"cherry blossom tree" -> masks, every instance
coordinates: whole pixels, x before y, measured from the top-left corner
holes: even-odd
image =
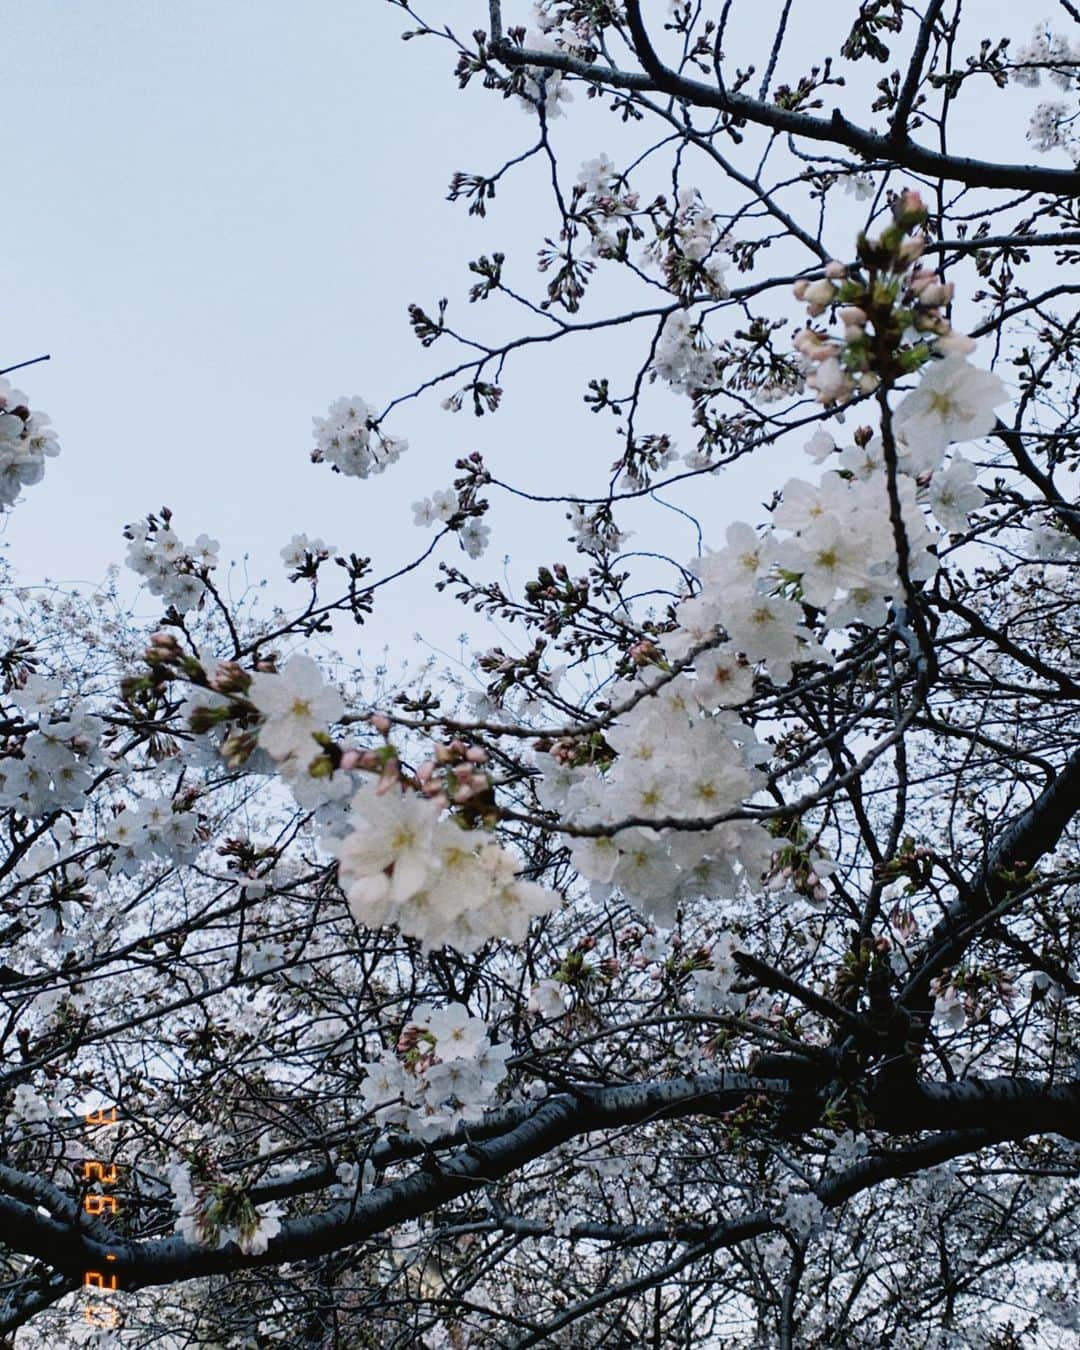
[[[576,374],[544,397],[596,412],[596,461],[581,453],[538,495],[468,448],[413,510],[424,540],[407,572],[489,619],[502,637],[461,673],[365,674],[327,652],[404,584],[400,570],[298,533],[280,552],[299,603],[268,618],[222,584],[218,543],[162,509],[127,528],[127,560],[157,618],[137,621],[120,575],[86,595],[6,577],[0,621],[4,1063],[0,1327],[12,1345],[1046,1347],[1075,1344],[1080,1058],[1077,1021],[1080,768],[1080,510],[1077,506],[1080,10],[1049,0],[1034,32],[998,32],[992,7],[942,0],[819,5],[808,28],[793,6],[627,0],[460,1],[450,27],[438,6],[395,0],[408,38],[442,46],[464,95],[520,130],[520,152],[450,183],[489,251],[468,262],[467,302],[408,306],[420,348],[414,388],[340,400],[314,422],[314,473],[356,479],[436,460],[394,430],[403,404],[442,401],[453,436],[527,395],[531,360],[569,346]],[[49,423],[6,378],[0,386],[0,504],[9,511],[59,448]],[[550,518],[550,556],[521,587],[488,565],[489,521],[516,501]],[[549,193],[549,219],[499,223],[502,202],[526,180]],[[752,520],[733,515],[728,485],[749,472],[765,500]],[[1027,127],[1028,153],[1001,158],[1002,125]],[[691,558],[672,548],[674,518],[700,541]],[[490,247],[500,228],[537,236]]]

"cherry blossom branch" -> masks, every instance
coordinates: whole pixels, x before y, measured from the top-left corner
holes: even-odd
[[[694,106],[711,108],[763,127],[812,140],[843,145],[870,160],[884,160],[937,179],[962,182],[968,186],[1046,192],[1072,197],[1080,188],[1080,174],[1074,171],[989,162],[934,151],[906,140],[898,145],[891,138],[854,125],[836,108],[828,120],[792,111],[677,74],[663,65],[651,44],[642,19],[639,0],[626,0],[627,17],[635,51],[646,73],[640,74],[594,65],[564,53],[539,51],[516,46],[503,35],[498,4],[491,4],[491,53],[506,66],[559,70],[595,84],[638,92],[665,92]]]

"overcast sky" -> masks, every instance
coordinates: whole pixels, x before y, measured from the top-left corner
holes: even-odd
[[[408,328],[405,305],[451,295],[458,320],[484,320],[461,303],[468,259],[508,244],[530,261],[551,221],[540,174],[520,174],[485,223],[444,201],[449,175],[458,168],[491,170],[530,142],[528,117],[477,89],[458,95],[446,43],[399,41],[407,16],[380,0],[12,0],[7,0],[2,103],[9,139],[7,203],[0,222],[7,316],[0,365],[51,351],[52,361],[14,377],[56,424],[64,451],[2,529],[21,577],[99,580],[108,562],[123,557],[122,525],[168,503],[183,539],[205,531],[221,540],[224,560],[251,553],[250,575],[282,577],[277,551],[299,529],[367,555],[388,571],[424,544],[408,504],[449,483],[454,458],[482,445],[525,487],[550,487],[558,467],[595,454],[599,483],[616,446],[580,404],[581,352],[543,353],[508,413],[486,425],[440,412],[436,399],[402,408],[389,429],[409,437],[413,448],[390,474],[360,484],[308,464],[312,419],[340,394],[360,394],[378,407],[436,371],[441,348],[424,354]],[[509,513],[487,559],[495,572],[503,552],[537,552],[566,533],[559,508]],[[617,154],[618,124],[580,94],[561,132],[570,167],[604,149]],[[444,0],[423,6],[467,33],[487,18],[481,0]],[[1017,22],[1016,7],[982,0],[987,26],[1026,38],[1034,12]],[[731,516],[754,508],[764,484],[741,482],[723,496]],[[412,632],[433,618],[416,601],[380,633]],[[1025,117],[1004,119],[1000,153],[1022,150]],[[774,29],[760,17],[780,7],[762,0],[745,42],[760,45]],[[694,536],[675,524],[672,550],[688,557]],[[818,7],[795,5],[808,36]]]

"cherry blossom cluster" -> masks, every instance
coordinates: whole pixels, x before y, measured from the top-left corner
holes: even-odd
[[[196,685],[188,704],[189,725],[199,734],[218,728],[227,732],[217,748],[230,765],[248,764],[258,768],[258,751],[268,757],[302,808],[316,813],[326,826],[340,819],[342,802],[352,789],[350,773],[336,771],[341,762],[330,757],[330,727],[341,717],[345,704],[338,689],[326,683],[319,665],[310,657],[298,653],[290,657],[279,672],[271,662],[250,673],[233,662],[195,661],[181,653],[171,634],[156,634],[146,659],[159,670],[177,669]]]
[[[185,545],[172,528],[170,511],[163,509],[159,516],[150,515],[145,520],[128,525],[123,532],[129,541],[126,560],[129,567],[143,578],[150,593],[159,596],[180,613],[196,608],[203,599],[209,572],[217,566],[219,543],[201,533],[191,546]]]
[[[196,815],[171,798],[164,797],[139,799],[134,806],[124,807],[109,823],[104,837],[113,846],[111,870],[121,875],[134,876],[148,863],[156,859],[176,864],[191,861],[198,848],[198,820]]]
[[[820,1227],[825,1214],[824,1206],[812,1191],[792,1188],[786,1194],[777,1216],[785,1226],[797,1236],[804,1239],[809,1237]]]
[[[925,223],[927,210],[919,194],[909,190],[898,195],[893,207],[893,222],[876,240],[858,239],[859,263],[866,274],[849,275],[849,269],[839,261],[828,262],[823,278],[798,281],[794,287],[795,296],[806,303],[809,316],[815,318],[835,308],[844,330],[840,340],[810,325],[797,333],[793,344],[812,369],[806,380],[823,404],[843,403],[858,393],[870,394],[884,381],[891,382],[898,376],[915,371],[933,355],[962,357],[974,350],[974,341],[954,331],[943,310],[953,299],[953,286],[917,263],[926,247],[926,238],[916,229]]]
[[[679,189],[666,252],[659,253],[657,240],[649,251],[652,257],[658,257],[671,290],[680,295],[697,295],[703,292],[714,299],[721,299],[728,294],[724,276],[730,264],[730,237],[719,229],[717,217],[696,188],[684,187]]]
[[[385,776],[380,784],[363,783],[351,801],[343,838],[324,837],[323,848],[338,860],[339,883],[358,922],[372,928],[391,923],[429,949],[449,945],[461,951],[474,951],[493,938],[522,942],[531,918],[550,912],[558,902],[558,895],[517,875],[521,865],[488,830],[467,827],[459,815],[446,811],[441,789],[431,796],[404,788]],[[464,789],[471,795],[475,790],[471,776]]]
[[[477,451],[457,461],[455,467],[461,471],[461,476],[455,479],[450,489],[436,491],[432,497],[413,502],[414,522],[419,528],[439,524],[456,532],[462,549],[473,559],[480,557],[486,548],[490,538],[490,528],[481,520],[488,508],[488,503],[481,495],[481,490],[490,480],[482,458]]]
[[[772,847],[768,832],[751,820],[730,821],[709,825],[710,819],[735,808],[758,789],[762,780],[755,763],[768,755],[749,728],[727,709],[747,700],[752,690],[751,672],[728,649],[714,653],[702,665],[700,681],[685,675],[661,681],[643,698],[641,682],[625,682],[613,691],[616,699],[639,699],[605,735],[606,758],[601,773],[589,763],[573,764],[573,748],[555,746],[555,753],[536,755],[541,802],[573,823],[614,826],[629,817],[646,820],[672,818],[703,822],[696,829],[652,828],[648,824],[570,839],[570,857],[598,900],[616,890],[660,925],[672,926],[679,906],[706,895],[731,894],[741,873],[755,880],[767,867]]]
[[[406,440],[384,434],[379,430],[374,410],[360,397],[338,399],[330,407],[326,417],[313,419],[316,447],[312,454],[314,462],[328,462],[336,472],[361,478],[379,473],[398,459],[409,446]]]
[[[1011,66],[1012,79],[1018,84],[1038,88],[1044,73],[1052,84],[1066,92],[1080,87],[1080,48],[1074,46],[1064,34],[1054,31],[1048,22],[1036,24],[1031,41],[1017,52]],[[1038,103],[1031,117],[1027,138],[1038,150],[1047,151],[1057,148],[1064,149],[1080,164],[1080,141],[1076,134],[1077,108],[1059,99],[1049,99]]]
[[[172,634],[157,634],[146,656],[157,679],[183,678],[198,686],[188,720],[197,734],[240,723],[221,744],[220,751],[231,764],[247,763],[257,750],[266,752],[303,809],[333,808],[321,816],[323,849],[338,860],[339,882],[357,921],[370,928],[392,923],[430,949],[447,944],[468,952],[495,938],[522,941],[532,917],[551,911],[558,896],[518,876],[520,865],[490,831],[494,820],[491,781],[482,766],[487,753],[458,741],[442,746],[409,777],[403,775],[397,752],[389,741],[379,749],[340,749],[328,733],[345,708],[339,691],[325,683],[316,661],[294,654],[280,671],[268,668],[249,673],[233,663],[218,663],[212,676],[201,662],[183,653]],[[385,737],[391,722],[378,714],[370,720]]]
[[[15,504],[23,488],[40,482],[44,474],[45,459],[59,454],[59,445],[48,416],[38,411],[30,411],[26,394],[12,386],[6,378],[0,377],[0,511],[8,510]]]
[[[282,1209],[275,1201],[256,1208],[249,1199],[243,1186],[226,1182],[211,1182],[193,1179],[191,1166],[178,1161],[165,1170],[173,1192],[173,1209],[179,1213],[173,1229],[176,1233],[191,1244],[219,1249],[234,1241],[244,1254],[258,1254],[266,1251],[270,1240],[280,1231]]]
[[[59,682],[32,674],[22,687],[5,696],[5,702],[15,705],[27,720],[18,738],[10,738],[4,755],[0,760],[0,806],[11,807],[26,818],[38,818],[59,810],[78,810],[84,806],[87,794],[103,764],[98,752],[102,729],[100,720],[77,702],[66,712],[62,711],[63,692]]]
[[[511,29],[511,35],[520,39],[525,47],[533,51],[584,55],[597,35],[594,24],[579,12],[570,14],[571,7],[554,0],[539,0],[533,7],[533,25],[527,29]],[[523,70],[518,100],[524,111],[533,112],[541,106],[547,119],[562,116],[564,103],[573,102],[573,91],[561,72],[543,70],[537,67],[527,67]]]
[[[1027,136],[1028,140],[1040,151],[1047,151],[1059,148],[1065,149],[1076,163],[1080,163],[1080,140],[1074,130],[1078,111],[1061,100],[1046,100],[1038,104],[1032,115]]]
[[[365,1107],[380,1123],[397,1127],[413,1137],[428,1142],[451,1133],[461,1123],[479,1120],[492,1103],[496,1091],[507,1075],[506,1061],[513,1051],[508,1043],[493,1044],[486,1021],[470,1015],[464,1005],[456,1003],[435,1010],[430,1004],[419,1004],[399,1038],[396,1054],[388,1051],[370,1066],[361,1088]]]
[[[258,745],[274,758],[282,772],[288,775],[306,772],[321,749],[314,737],[327,734],[328,727],[339,719],[345,708],[340,692],[325,683],[321,669],[311,657],[297,654],[290,657],[281,671],[258,671],[251,675],[247,690],[248,698],[262,718],[258,733]]]
[[[745,1001],[745,997],[733,992],[733,987],[740,976],[734,957],[736,942],[729,934],[725,934],[714,942],[703,954],[705,959],[696,964],[691,974],[691,982],[694,1000],[698,1007],[710,1012],[731,1011],[738,1009]]]
[[[1052,84],[1065,91],[1077,87],[1080,52],[1063,33],[1053,31],[1048,21],[1035,25],[1030,42],[1018,50],[1013,58],[1012,78],[1018,84],[1029,87],[1039,87],[1044,72]]]
[[[689,393],[710,387],[716,382],[717,374],[716,358],[710,354],[710,346],[700,320],[695,321],[687,310],[679,309],[671,313],[664,322],[652,362],[652,371],[677,392]]]
[[[573,220],[584,222],[590,236],[589,253],[591,257],[627,261],[629,242],[642,240],[645,232],[636,217],[647,214],[652,220],[655,236],[641,251],[638,261],[643,269],[662,272],[664,286],[686,303],[706,297],[715,300],[728,296],[725,275],[731,263],[732,238],[719,226],[719,217],[704,200],[698,188],[679,187],[674,208],[668,208],[663,197],[656,198],[646,210],[639,210],[640,198],[606,153],[581,164],[569,213]],[[668,335],[669,345],[677,341],[674,328]],[[550,263],[550,254],[542,253],[541,258]]]
[[[53,1114],[53,1109],[48,1100],[39,1093],[31,1083],[23,1082],[16,1087],[8,1111],[9,1119],[32,1127],[48,1121]]]
[[[583,220],[591,235],[590,255],[601,258],[616,258],[625,256],[626,243],[634,228],[632,220],[639,203],[638,194],[630,189],[606,153],[583,163],[575,186],[574,216]]]
[[[309,539],[304,532],[292,536],[289,544],[280,550],[280,556],[287,569],[299,575],[311,575],[313,569],[336,553],[336,545],[327,544],[320,538]]]
[[[599,23],[603,13],[590,13],[590,10],[601,10],[598,6],[582,5],[579,0],[537,0],[533,7],[534,21],[537,28],[556,37],[562,45],[572,48],[586,47],[596,42],[600,32]]]
[[[424,498],[412,504],[415,525],[422,527],[440,524],[456,530],[461,546],[470,558],[476,559],[482,555],[490,539],[490,528],[475,516],[463,519],[463,508],[459,493],[453,489],[435,491],[431,498]]]
[[[668,678],[653,667],[641,677],[656,687],[643,698],[640,683],[616,687],[615,700],[633,703],[605,735],[605,752],[596,765],[577,763],[573,747],[537,758],[543,803],[571,822],[611,825],[633,818],[634,826],[572,840],[570,854],[579,872],[603,895],[614,888],[662,924],[672,924],[678,906],[693,897],[732,893],[738,868],[753,885],[766,872],[778,886],[793,887],[820,904],[829,861],[774,851],[763,828],[753,822],[714,819],[740,808],[762,784],[755,765],[769,754],[734,711],[752,696],[755,670],[784,685],[797,664],[835,659],[807,624],[806,606],[811,606],[826,629],[884,622],[900,583],[882,441],[865,428],[818,485],[792,478],[783,490],[769,529],[759,533],[741,522],[728,527],[726,547],[693,563],[701,587],[677,609],[678,629],[664,642],[669,659],[694,658],[693,670]],[[925,367],[919,385],[900,402],[892,419],[898,446],[897,496],[906,537],[908,576],[928,580],[938,568],[932,546],[937,538],[922,509],[919,486],[931,485],[926,501],[945,527],[962,528],[981,499],[973,466],[958,457],[941,470],[949,443],[987,434],[1006,391],[997,378],[952,355]],[[819,432],[807,448],[818,461],[837,451],[831,437]],[[649,827],[648,819],[700,821],[701,828]]]
[[[704,316],[695,319],[688,309],[679,308],[666,317],[657,341],[650,368],[650,379],[662,378],[674,391],[685,393],[696,399],[725,386],[758,403],[774,403],[801,393],[811,366],[803,357],[764,352],[761,340],[767,337],[767,325],[754,323],[755,339],[748,348],[729,341],[714,343],[704,329]],[[693,469],[710,467],[710,452],[706,441],[682,454],[683,461]],[[724,420],[730,435],[738,436],[741,418],[736,416]],[[709,264],[717,271],[720,264]]]
[[[576,503],[567,514],[571,529],[569,539],[579,552],[597,553],[602,552],[618,552],[633,532],[621,531],[613,520],[609,506],[604,504],[590,511]]]

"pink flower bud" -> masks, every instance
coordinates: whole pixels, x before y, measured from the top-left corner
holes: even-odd
[[[374,730],[379,734],[385,736],[389,733],[392,724],[390,719],[385,714],[379,713],[374,713],[369,716],[369,721]]]
[[[354,749],[343,751],[340,761],[340,768],[346,772],[361,768],[362,756],[360,752]]]
[[[824,361],[837,354],[837,347],[812,329],[804,329],[795,334],[793,344],[797,350],[809,360],[818,361]]]
[[[947,304],[952,301],[955,288],[953,283],[944,283],[936,282],[925,287],[920,296],[920,302],[925,305],[934,307]]]
[[[832,303],[836,294],[836,288],[831,281],[822,278],[809,285],[804,294],[804,299],[809,305],[826,307]]]
[[[926,206],[919,192],[913,189],[905,189],[898,200],[896,209],[898,214],[909,216],[919,216],[926,214]]]
[[[846,325],[863,326],[868,322],[868,316],[860,306],[850,305],[841,308],[838,312],[840,321]]]
[[[468,762],[475,763],[485,763],[488,758],[487,752],[481,747],[473,746],[467,751],[465,757]]]
[[[830,260],[825,267],[825,277],[834,280],[840,280],[847,277],[847,268],[843,263],[837,260]]]
[[[804,298],[809,285],[809,281],[805,279],[799,279],[793,286],[793,293],[795,298],[801,302]]]

